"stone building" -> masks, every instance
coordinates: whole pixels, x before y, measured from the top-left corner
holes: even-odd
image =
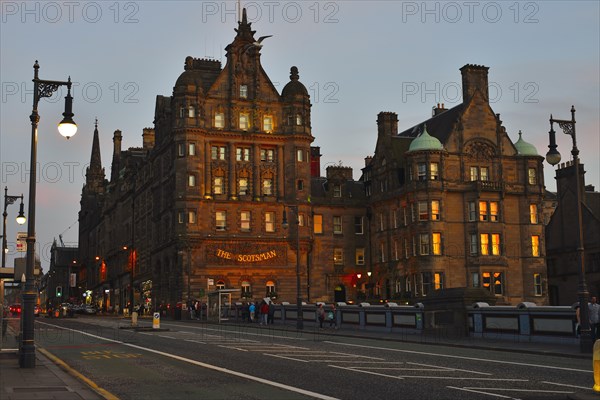
[[[463,103],[453,108],[435,107],[433,117],[399,134],[397,114],[388,112],[378,114],[377,142],[373,156],[367,156],[361,179],[354,181],[352,169],[341,165],[329,166],[321,177],[320,148],[312,146],[311,101],[296,67],[290,68],[290,79],[279,95],[261,64],[261,51],[244,11],[233,42],[226,47],[226,66],[217,61],[188,57],[170,96],[157,96],[153,128],[143,129],[143,147],[121,150],[122,132],[115,131],[110,181],[106,179],[101,162],[97,126],[94,134],[91,159],[82,193],[80,215],[80,260],[87,272],[86,286],[105,310],[141,301],[152,307],[173,307],[179,302],[203,298],[214,289],[235,289],[233,301],[272,297],[295,304],[298,295],[305,301],[385,300],[394,299],[416,301],[437,289],[481,286],[497,297],[499,305],[523,302],[547,303],[542,214],[544,187],[541,155],[521,137],[514,144],[489,104],[487,67],[472,65],[463,66]],[[299,278],[300,293],[295,289]]]
[[[463,103],[448,110],[438,104],[429,119],[399,133],[396,113],[384,112],[379,114],[377,142],[373,158],[367,158],[363,176],[368,199],[368,214],[371,220],[371,263],[376,282],[363,283],[366,290],[368,283],[376,296],[412,300],[424,296],[436,289],[466,287],[484,287],[495,296],[498,304],[516,304],[525,300],[541,304],[547,303],[546,274],[542,212],[544,189],[542,158],[535,148],[520,137],[514,144],[510,139],[498,115],[490,108],[488,92],[488,67],[466,64],[462,69]]]
[[[362,183],[352,180],[352,169],[341,166],[327,168],[327,177],[320,177],[320,148],[312,147],[311,104],[307,88],[300,82],[298,68],[290,67],[290,80],[279,94],[261,65],[261,51],[244,11],[235,39],[226,49],[227,64],[223,67],[219,61],[187,57],[183,72],[176,81],[172,96],[156,96],[154,128],[144,129],[142,148],[121,149],[122,133],[115,131],[110,182],[105,179],[99,151],[97,126],[94,135],[91,160],[82,194],[80,220],[81,259],[88,271],[87,285],[103,308],[128,306],[133,288],[133,301],[174,306],[179,302],[203,297],[216,289],[238,289],[235,300],[275,297],[280,301],[295,302],[297,277],[301,282],[301,298],[311,301],[332,299],[335,291],[339,300],[345,300],[346,287],[351,288],[356,267],[365,263],[364,191]]]

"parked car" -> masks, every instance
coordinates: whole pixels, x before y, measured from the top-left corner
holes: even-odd
[[[82,305],[75,306],[74,310],[76,313],[83,314],[92,315],[97,313],[97,312],[96,308],[91,305],[87,304],[80,304]]]

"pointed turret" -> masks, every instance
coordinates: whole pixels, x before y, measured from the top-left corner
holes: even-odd
[[[88,191],[101,192],[103,183],[105,178],[105,172],[101,162],[101,157],[99,141],[98,121],[96,118],[93,139],[90,163],[86,171],[86,188]]]

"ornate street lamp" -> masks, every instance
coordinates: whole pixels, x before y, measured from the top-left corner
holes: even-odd
[[[291,205],[287,207],[294,211],[296,216],[295,220],[296,230],[297,230],[296,237],[296,283],[297,305],[297,330],[303,330],[303,312],[302,307],[301,288],[300,265],[300,231],[299,229],[300,225],[299,210],[297,205]],[[284,229],[287,229],[289,225],[287,219],[286,211],[284,207],[282,225]]]
[[[591,336],[588,305],[589,293],[587,287],[585,271],[583,231],[581,199],[580,164],[576,139],[575,118],[575,109],[572,105],[571,112],[572,116],[571,120],[563,120],[555,119],[550,115],[549,148],[550,149],[546,155],[546,161],[553,166],[560,162],[561,156],[557,149],[556,139],[553,124],[557,123],[564,133],[570,135],[572,139],[573,145],[571,152],[573,159],[573,163],[575,174],[575,188],[578,236],[577,254],[579,274],[579,281],[577,293],[580,307],[580,322],[581,326],[580,335],[580,351],[583,353],[591,353],[593,344]]]
[[[25,285],[22,295],[23,310],[22,319],[22,335],[19,350],[19,364],[21,368],[34,368],[36,363],[35,358],[34,329],[34,305],[37,296],[34,285],[35,245],[36,240],[35,233],[36,191],[37,171],[36,167],[37,161],[37,144],[39,116],[38,111],[38,105],[41,98],[49,97],[62,86],[67,86],[68,91],[65,100],[65,108],[64,117],[58,127],[60,133],[68,139],[76,133],[77,127],[73,120],[71,88],[70,76],[67,82],[57,81],[41,80],[38,75],[39,65],[37,59],[34,65],[34,76],[33,81],[34,85],[32,113],[30,119],[32,127],[31,136],[30,174],[28,207],[27,252],[26,260]]]

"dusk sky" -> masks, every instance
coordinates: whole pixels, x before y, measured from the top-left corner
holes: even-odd
[[[373,154],[377,135],[376,118],[380,110],[398,112],[400,132],[430,117],[433,106],[443,102],[448,109],[462,102],[460,67],[468,63],[489,66],[491,108],[500,115],[511,139],[515,143],[520,129],[524,140],[534,144],[542,157],[547,153],[550,114],[559,119],[570,119],[571,105],[575,105],[579,154],[586,170],[586,183],[600,189],[600,2],[594,1],[466,1],[451,2],[423,1],[242,1],[257,37],[274,35],[263,42],[261,64],[279,91],[289,80],[290,66],[298,66],[300,78],[311,94],[313,145],[322,147],[322,174],[327,165],[340,163],[354,168],[354,179],[359,179],[365,157]],[[27,205],[30,155],[33,63],[39,59],[41,80],[66,80],[70,76],[74,84],[74,118],[79,128],[77,135],[67,141],[58,134],[56,126],[63,116],[65,89],[40,103],[37,202],[37,250],[45,273],[48,269],[50,244],[61,234],[66,245],[77,245],[79,201],[90,157],[94,119],[98,118],[103,165],[109,178],[113,131],[119,128],[123,133],[123,148],[142,146],[142,128],[153,126],[156,95],[171,95],[176,80],[183,71],[186,56],[217,59],[225,65],[225,47],[234,40],[238,17],[236,1],[98,1],[30,2],[1,1],[0,48],[0,80],[1,84],[0,137],[1,188],[8,186],[10,195],[24,194]],[[17,204],[8,207],[9,265],[26,254],[14,252],[16,232],[27,230],[13,222],[19,209]],[[558,149],[565,161],[570,159],[572,140],[556,126]],[[544,163],[547,190],[556,190],[553,167]]]

